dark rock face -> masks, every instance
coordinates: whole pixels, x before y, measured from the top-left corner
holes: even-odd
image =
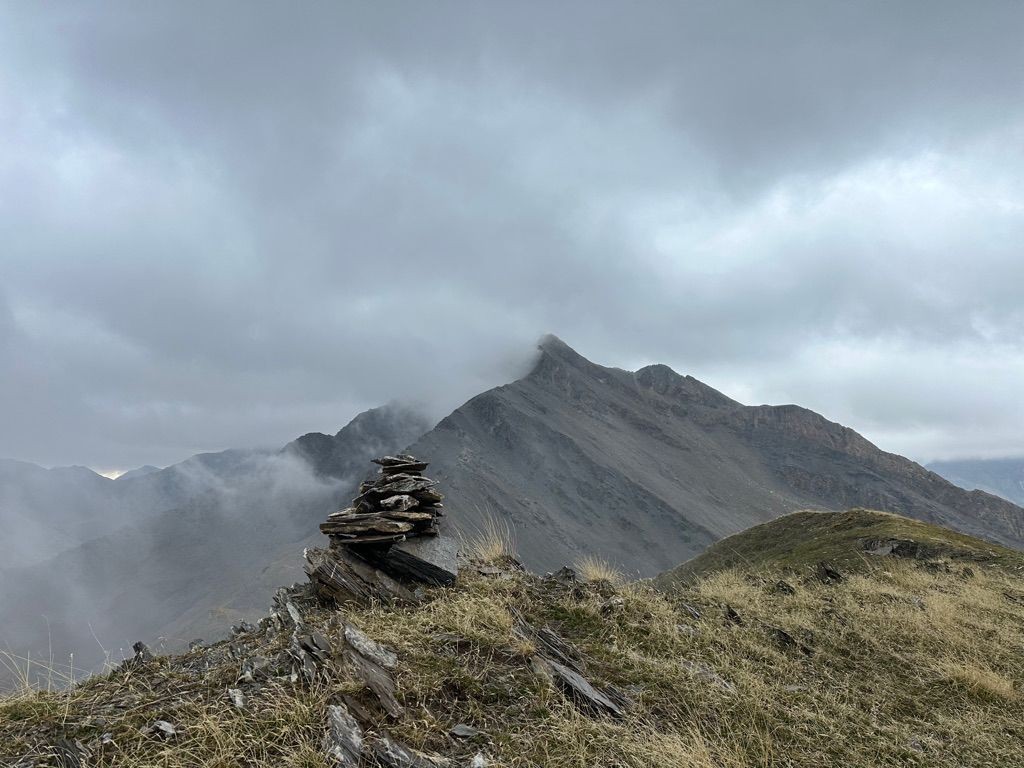
[[[530,375],[472,398],[409,448],[411,454],[431,456],[432,475],[444,485],[453,512],[449,523],[469,535],[486,528],[489,517],[509,526],[524,565],[544,573],[587,554],[599,555],[630,574],[653,575],[697,554],[713,541],[794,510],[866,507],[899,513],[1019,547],[1024,546],[1024,509],[983,492],[966,492],[906,458],[883,452],[854,431],[797,406],[745,406],[694,379],[657,364],[632,373],[593,364],[553,337],[546,339]]]
[[[410,539],[394,544],[381,559],[381,567],[401,577],[435,586],[445,586],[453,583],[458,573],[458,544],[451,536],[434,536],[436,537]]]

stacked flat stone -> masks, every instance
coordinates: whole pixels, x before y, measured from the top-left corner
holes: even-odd
[[[376,458],[371,460],[380,467],[378,477],[359,486],[359,494],[349,507],[329,515],[326,521],[320,525],[320,530],[330,538],[332,546],[341,545],[348,547],[377,546],[395,543],[422,536],[436,536],[438,532],[438,520],[443,514],[442,495],[435,488],[437,482],[422,475],[428,464],[406,454]]]

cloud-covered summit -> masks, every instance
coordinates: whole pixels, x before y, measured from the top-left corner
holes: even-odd
[[[0,454],[48,464],[85,463],[101,468],[170,463],[201,449],[279,443],[302,431],[334,429],[361,408],[396,399],[420,399],[439,415],[475,392],[523,373],[538,336],[553,330],[593,361],[630,368],[661,361],[748,402],[798,402],[859,429],[881,445],[923,460],[950,455],[1024,453],[1023,312],[1024,147],[1024,9],[1013,3],[872,3],[558,4],[302,5],[235,3],[6,5],[0,14]]]

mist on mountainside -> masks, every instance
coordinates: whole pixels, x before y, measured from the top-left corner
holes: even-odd
[[[928,468],[956,484],[967,489],[979,489],[999,496],[1020,505],[1024,505],[1024,458],[999,458],[995,459],[958,459],[932,462],[928,464]]]
[[[89,670],[108,658],[119,659],[135,640],[146,639],[159,647],[180,648],[199,635],[208,638],[226,633],[232,623],[263,609],[275,587],[301,577],[301,550],[316,531],[317,520],[342,504],[367,471],[367,460],[374,455],[400,449],[428,428],[430,423],[417,411],[396,405],[363,413],[335,435],[306,434],[278,451],[232,451],[202,455],[133,481],[148,486],[134,498],[176,501],[173,507],[127,510],[123,525],[56,550],[43,535],[31,564],[0,567],[0,648],[17,657],[50,657],[63,666],[73,653],[78,669]],[[117,491],[118,482],[100,478],[96,493]],[[41,525],[48,525],[45,508],[40,508]],[[93,482],[83,471],[77,475]]]

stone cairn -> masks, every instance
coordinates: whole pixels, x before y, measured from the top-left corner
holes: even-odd
[[[352,506],[331,514],[319,529],[331,538],[332,545],[357,546],[393,543],[421,536],[436,536],[438,532],[438,518],[443,516],[441,501],[443,497],[434,487],[438,483],[422,475],[428,464],[405,454],[372,459],[373,463],[380,465],[379,478],[361,483],[359,488],[360,494],[353,501]]]
[[[349,507],[330,514],[319,529],[331,539],[329,549],[308,550],[306,571],[321,598],[336,602],[382,600],[417,600],[419,585],[441,586],[453,583],[458,573],[458,550],[454,539],[441,533],[440,520],[444,514],[441,495],[436,488],[436,481],[424,476],[428,463],[406,454],[372,459],[379,466],[378,477],[360,484],[359,493]]]

